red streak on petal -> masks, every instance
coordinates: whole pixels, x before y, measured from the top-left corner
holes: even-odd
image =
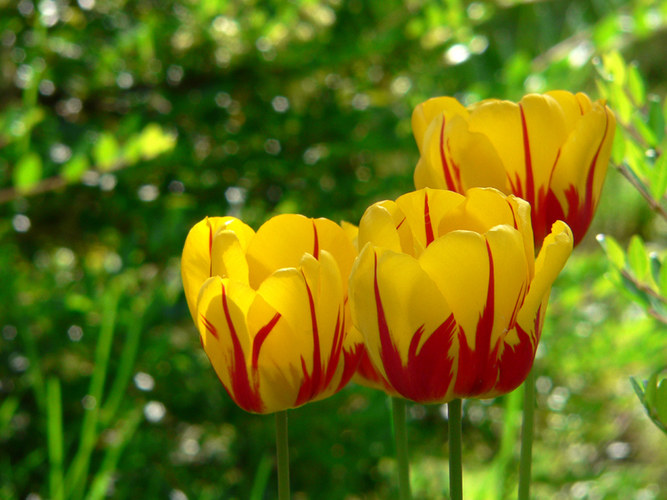
[[[447,188],[450,190],[457,191],[456,186],[452,177],[448,163],[446,157],[445,150],[444,135],[446,120],[443,114],[443,120],[440,133],[439,149],[441,162]]]
[[[517,388],[526,378],[532,367],[540,333],[541,325],[541,306],[537,313],[534,324],[535,334],[535,344],[531,340],[531,335],[518,325],[516,325],[516,329],[519,340],[518,344],[511,346],[506,344],[499,363],[499,378],[494,391],[498,394],[507,393]]]
[[[424,218],[425,229],[426,239],[426,246],[430,245],[434,239],[433,227],[431,222],[430,211],[428,200],[428,195],[429,194],[425,193]]]
[[[222,293],[222,303],[223,309],[231,337],[233,349],[233,356],[232,365],[230,368],[230,374],[232,381],[232,386],[228,391],[236,403],[245,410],[258,413],[262,411],[263,407],[257,384],[252,384],[249,378],[244,354],[235,328],[229,310],[225,286],[221,283]]]
[[[313,337],[313,370],[309,375],[304,358],[301,358],[302,366],[303,382],[301,386],[295,402],[296,407],[314,398],[318,393],[322,379],[322,371],[320,347],[319,335],[315,305],[311,289],[304,275],[304,281],[308,295]]]
[[[314,245],[313,256],[317,259],[319,259],[319,242],[317,229],[314,219],[312,222],[313,226],[314,238]]]
[[[252,364],[253,370],[257,370],[258,364],[258,360],[262,344],[266,339],[280,318],[281,314],[277,312],[269,322],[260,329],[254,338],[253,345]]]
[[[214,325],[202,314],[201,317],[206,329],[217,339],[215,340],[219,340],[219,336],[217,331]]]
[[[396,227],[396,231],[397,230],[402,226],[402,224],[405,222],[406,218],[405,216],[399,223]]]
[[[459,335],[459,365],[457,378],[455,386],[455,393],[460,397],[476,396],[489,391],[496,384],[497,364],[497,354],[499,347],[499,341],[491,350],[491,338],[495,319],[494,274],[494,265],[490,247],[487,241],[487,250],[489,262],[489,276],[486,303],[478,322],[475,334],[475,350],[471,349],[468,345],[465,334],[461,328]]]
[[[522,130],[524,153],[524,158],[526,178],[526,188],[523,198],[530,203],[534,210],[535,208],[535,193],[533,171],[532,161],[530,147],[527,125],[524,111],[522,105],[519,104],[522,126]]]
[[[407,365],[404,366],[396,346],[392,341],[380,295],[377,277],[377,256],[375,256],[374,292],[375,296],[378,326],[381,348],[380,355],[387,378],[386,383],[390,384],[396,392],[409,399],[419,402],[435,402],[440,400],[446,395],[451,383],[453,360],[449,356],[449,350],[453,341],[454,332],[457,326],[451,314],[429,337],[424,343],[418,354],[418,346],[424,333],[424,326],[419,327],[412,337],[408,353]]]

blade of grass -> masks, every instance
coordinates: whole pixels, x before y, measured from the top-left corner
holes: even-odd
[[[268,454],[264,454],[257,468],[253,482],[249,499],[252,500],[261,500],[264,498],[266,490],[271,473],[273,462],[272,457]]]
[[[28,368],[31,381],[31,386],[35,394],[37,405],[43,414],[45,411],[46,399],[44,378],[41,371],[41,362],[35,339],[27,327],[20,330],[23,332],[20,336],[24,344],[26,355],[30,363]]]
[[[118,369],[102,411],[101,423],[105,426],[109,424],[116,414],[125,394],[128,385],[131,379],[140,341],[141,333],[143,329],[143,317],[149,302],[142,298],[135,301],[132,313],[132,319],[127,329],[127,334],[120,357]]]
[[[495,484],[493,489],[498,500],[502,500],[505,496],[506,482],[508,474],[508,467],[513,460],[515,455],[514,450],[519,437],[519,414],[523,399],[523,393],[519,390],[515,390],[504,397],[505,407],[502,430],[500,448],[494,462],[494,468]]]
[[[67,472],[65,484],[67,498],[77,499],[82,498],[84,490],[92,453],[98,436],[98,428],[99,414],[115,325],[120,294],[116,287],[111,287],[104,294],[102,298],[102,318],[95,356],[95,366],[91,379],[87,396],[90,400],[90,407],[85,410],[80,436],[79,446],[72,462]]]
[[[4,399],[0,405],[0,437],[2,437],[9,434],[9,426],[12,419],[18,408],[19,404],[19,399],[14,396],[9,396]]]
[[[122,424],[117,434],[116,439],[107,449],[99,470],[93,479],[91,487],[86,497],[86,500],[101,500],[106,496],[110,482],[115,471],[120,457],[126,446],[133,436],[141,421],[142,414],[140,409],[133,409],[128,415]]]
[[[53,500],[60,500],[64,499],[63,465],[63,440],[62,417],[62,405],[60,381],[56,378],[49,378],[46,383],[47,405],[47,438],[49,462],[49,484],[50,498]]]

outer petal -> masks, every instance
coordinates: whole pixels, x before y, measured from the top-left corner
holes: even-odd
[[[469,190],[458,207],[443,214],[438,226],[438,235],[444,235],[455,230],[468,230],[482,234],[497,225],[502,224],[518,227],[520,221],[516,217],[514,201],[493,188],[474,188]]]
[[[421,190],[408,193],[401,196],[396,200],[396,204],[404,215],[406,220],[405,227],[410,229],[413,237],[415,250],[412,255],[419,255],[438,235],[438,228],[441,220],[456,207],[462,204],[465,198],[460,194],[450,191],[425,188]]]
[[[261,413],[265,411],[265,407],[260,396],[257,378],[248,365],[251,357],[252,343],[246,321],[247,308],[255,293],[245,285],[224,280],[217,276],[208,279],[201,288],[198,303],[198,327],[204,349],[222,383],[232,398],[239,406],[248,411]]]
[[[181,274],[187,303],[193,320],[197,323],[197,300],[201,286],[211,275],[211,253],[213,238],[218,229],[230,223],[241,222],[232,217],[207,217],[192,227],[186,239],[181,260]]]
[[[375,249],[368,244],[362,252],[351,274],[350,285],[353,316],[364,336],[369,357],[385,379],[403,396],[418,401],[432,401],[441,400],[451,393],[453,357],[450,353],[453,348],[455,326],[442,295],[414,258],[383,249]]]
[[[570,223],[577,243],[581,240],[591,222],[601,191],[610,157],[616,123],[613,113],[601,103],[595,103],[589,112],[583,115],[563,146],[562,152],[555,169],[551,183],[551,191],[557,202],[552,202],[548,217],[553,219],[557,216],[562,216]]]
[[[551,287],[571,253],[573,246],[573,238],[572,233],[568,226],[561,221],[556,221],[552,227],[552,231],[545,239],[535,264],[535,275],[518,316],[518,325],[526,331],[533,331],[536,317],[542,304],[548,297]]]
[[[415,108],[412,115],[412,125],[413,133],[419,149],[422,150],[423,139],[427,129],[433,120],[443,114],[447,118],[459,115],[467,116],[468,112],[455,98],[449,97],[437,97],[428,100],[422,103]]]
[[[301,215],[291,214],[283,214],[271,218],[261,226],[247,248],[247,256],[249,267],[249,280],[252,287],[257,289],[263,281],[277,269],[286,268],[297,268],[304,253],[317,254],[319,247],[316,224],[313,220]]]
[[[224,229],[217,232],[213,239],[211,250],[211,275],[218,276],[248,284],[248,265],[243,247],[237,233]]]
[[[393,200],[372,204],[365,212],[359,224],[358,244],[361,249],[370,241],[375,246],[390,249],[397,252],[401,252],[405,244],[401,242],[401,238],[397,226],[402,226],[405,218]],[[409,246],[412,247],[411,240]]]

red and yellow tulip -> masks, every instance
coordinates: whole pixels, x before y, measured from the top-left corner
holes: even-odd
[[[532,94],[525,96],[517,103],[492,99],[479,102],[467,108],[451,97],[432,98],[416,107],[412,117],[413,131],[421,156],[414,175],[416,189],[426,187],[447,189],[462,193],[472,187],[494,187],[507,194],[513,194],[528,201],[532,207],[532,222],[536,243],[542,241],[556,220],[564,220],[573,231],[576,245],[587,231],[596,209],[608,165],[615,129],[615,116],[602,100],[593,102],[584,94],[554,91],[542,95]]]
[[[241,408],[254,413],[270,413],[291,408],[332,395],[347,383],[355,371],[360,354],[361,339],[358,333],[350,329],[349,308],[347,304],[347,279],[357,252],[341,226],[326,219],[311,219],[298,215],[280,215],[269,220],[256,232],[237,218],[229,217],[206,218],[192,228],[186,240],[182,258],[182,277],[188,306],[199,331],[202,344],[221,382],[232,398]]]
[[[562,220],[555,222],[536,259],[528,203],[513,196],[506,196],[494,189],[474,188],[465,196],[450,191],[425,189],[403,195],[396,200],[376,203],[367,209],[359,224],[358,241],[361,252],[350,275],[350,299],[354,323],[363,335],[368,356],[378,373],[365,376],[371,385],[383,387],[390,393],[419,402],[446,402],[454,398],[475,397],[487,398],[509,392],[519,386],[530,371],[539,339],[551,286],[572,251],[572,232]]]

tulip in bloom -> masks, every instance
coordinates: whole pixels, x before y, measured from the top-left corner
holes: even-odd
[[[553,221],[563,220],[571,227],[577,245],[587,231],[596,209],[608,165],[615,129],[615,117],[603,101],[592,102],[585,94],[579,93],[575,95],[565,91],[553,91],[542,95],[528,94],[517,103],[492,99],[482,101],[467,108],[451,97],[433,98],[417,106],[412,115],[413,132],[421,154],[414,176],[416,189],[427,187],[447,189],[462,193],[472,187],[494,187],[507,194],[513,194],[526,200],[532,205],[532,221],[536,244],[546,236]]]
[[[237,218],[229,217],[206,218],[192,228],[186,240],[182,258],[182,276],[188,306],[199,331],[202,344],[221,382],[232,398],[241,408],[254,413],[270,413],[291,408],[332,395],[347,383],[355,371],[360,353],[361,339],[357,331],[350,330],[349,308],[347,304],[347,279],[357,252],[341,226],[326,219],[310,219],[300,215],[280,215],[269,220],[256,232]]]
[[[363,335],[368,356],[377,370],[377,378],[369,377],[372,384],[388,387],[388,392],[419,402],[446,402],[455,398],[492,397],[512,391],[522,383],[530,371],[540,336],[551,286],[572,251],[572,233],[563,221],[555,222],[536,259],[528,203],[513,196],[506,196],[492,188],[473,188],[465,196],[451,191],[425,189],[403,195],[396,200],[376,203],[367,209],[360,222],[358,240],[361,251],[350,276],[350,298],[354,323]]]

